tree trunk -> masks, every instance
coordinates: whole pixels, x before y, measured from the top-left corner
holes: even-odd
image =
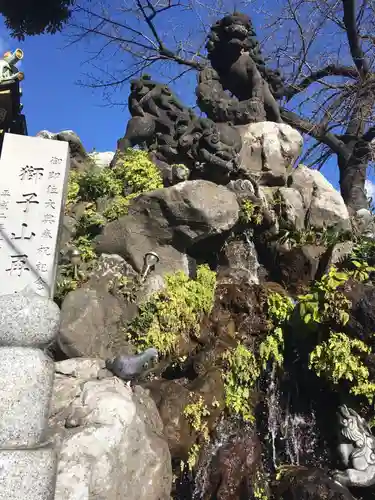
[[[369,157],[369,146],[367,142],[363,141],[353,141],[345,146],[349,149],[350,155],[346,156],[338,155],[338,163],[340,175],[340,190],[344,200],[350,212],[355,212],[362,208],[369,208],[369,204],[367,198],[365,190],[365,183]]]

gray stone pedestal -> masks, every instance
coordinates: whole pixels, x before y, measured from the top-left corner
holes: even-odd
[[[55,493],[56,474],[57,464],[56,454],[52,445],[46,445],[46,446],[34,449],[22,449],[0,450],[0,500],[53,500]]]
[[[60,311],[57,305],[49,299],[38,295],[33,292],[0,296],[0,452],[0,500],[53,500],[55,489],[57,458],[52,443],[45,443],[54,377],[54,363],[41,349],[53,340],[59,330]]]

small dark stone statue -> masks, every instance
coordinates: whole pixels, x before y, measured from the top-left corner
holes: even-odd
[[[144,352],[137,355],[119,355],[112,359],[107,359],[105,363],[106,368],[118,377],[125,381],[130,385],[130,382],[135,380],[152,367],[152,364],[158,361],[158,351],[154,348],[147,348]]]
[[[338,452],[345,469],[342,471],[335,471],[333,475],[334,480],[347,487],[367,487],[375,484],[375,438],[372,434],[369,426],[364,419],[353,410],[345,405],[341,405],[338,413],[339,427],[339,439]]]
[[[123,150],[136,145],[144,144],[151,150],[156,148],[166,157],[174,159],[178,157],[176,130],[176,121],[182,121],[188,123],[195,114],[183,105],[170,90],[167,85],[156,82],[145,76],[137,80],[131,81],[131,90],[128,101],[128,105],[132,118],[129,120],[124,138],[119,141],[118,148]]]
[[[237,168],[238,156],[242,146],[242,141],[239,132],[228,123],[215,123],[209,119],[196,116],[191,109],[184,107],[166,85],[152,81],[147,78],[142,78],[131,83],[131,93],[129,99],[129,110],[132,116],[128,123],[124,138],[118,140],[118,151],[123,151],[128,148],[137,145],[144,145],[156,156],[159,161],[171,164],[184,163],[191,171],[197,168],[208,169],[216,169],[229,178]]]
[[[281,96],[284,86],[279,72],[266,68],[250,18],[246,14],[234,13],[223,18],[212,26],[206,47],[208,52],[208,58],[212,67],[203,69],[200,73],[198,86],[196,91],[199,107],[215,122],[229,121],[235,125],[247,124],[253,122],[267,121],[282,122],[278,103],[275,98]],[[230,91],[231,96],[224,91]]]
[[[234,176],[237,169],[237,158],[242,146],[242,141],[239,132],[233,127],[226,123],[215,123],[211,120],[207,118],[198,118],[192,120],[184,132],[179,139],[179,144],[180,150],[190,157],[194,164],[199,166],[202,172],[215,168],[217,171],[217,181],[219,182],[219,177],[227,177],[227,182],[233,174]],[[210,177],[216,177],[208,172],[205,173]]]

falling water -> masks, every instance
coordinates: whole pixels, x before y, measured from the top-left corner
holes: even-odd
[[[253,233],[249,230],[245,230],[243,234],[245,239],[247,254],[247,269],[249,277],[249,283],[259,284],[258,270],[259,266],[258,258],[254,243],[252,240]]]
[[[280,465],[278,457],[283,457],[283,462],[287,461],[290,465],[306,465],[313,460],[313,455],[317,447],[315,414],[311,410],[306,414],[295,413],[290,410],[290,403],[288,399],[285,410],[282,407],[282,397],[280,393],[275,367],[273,367],[270,377],[266,398],[268,410],[268,431],[271,444],[272,454],[272,461],[275,468]]]
[[[316,434],[316,422],[314,413],[312,411],[310,416],[305,416],[298,414],[294,414],[286,413],[284,421],[285,437],[284,437],[286,445],[285,445],[287,457],[292,465],[300,465],[301,459],[304,459],[304,462],[309,462],[309,457],[311,458],[317,445]]]
[[[272,448],[272,459],[275,469],[277,465],[276,440],[278,434],[279,426],[279,414],[280,410],[279,397],[279,393],[277,381],[276,376],[276,366],[274,365],[271,372],[270,377],[270,381],[267,392],[266,399],[268,410],[268,430],[271,442]]]

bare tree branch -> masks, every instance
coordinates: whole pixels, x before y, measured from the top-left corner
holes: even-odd
[[[358,78],[358,73],[357,69],[352,67],[346,66],[337,66],[332,64],[311,73],[311,75],[303,79],[300,83],[286,87],[283,96],[289,100],[299,93],[305,90],[313,83],[318,82],[322,79],[326,77],[333,76],[339,76],[346,77],[354,79]]]
[[[350,50],[353,61],[357,68],[361,78],[365,78],[369,70],[368,64],[361,46],[361,42],[357,26],[356,11],[356,0],[342,0],[344,12],[343,20],[346,30]]]
[[[296,128],[303,133],[307,134],[313,137],[320,142],[324,143],[332,149],[336,154],[345,155],[347,154],[345,146],[341,140],[337,138],[337,136],[326,131],[315,124],[310,122],[294,113],[285,109],[281,110],[282,117],[286,122]]]

